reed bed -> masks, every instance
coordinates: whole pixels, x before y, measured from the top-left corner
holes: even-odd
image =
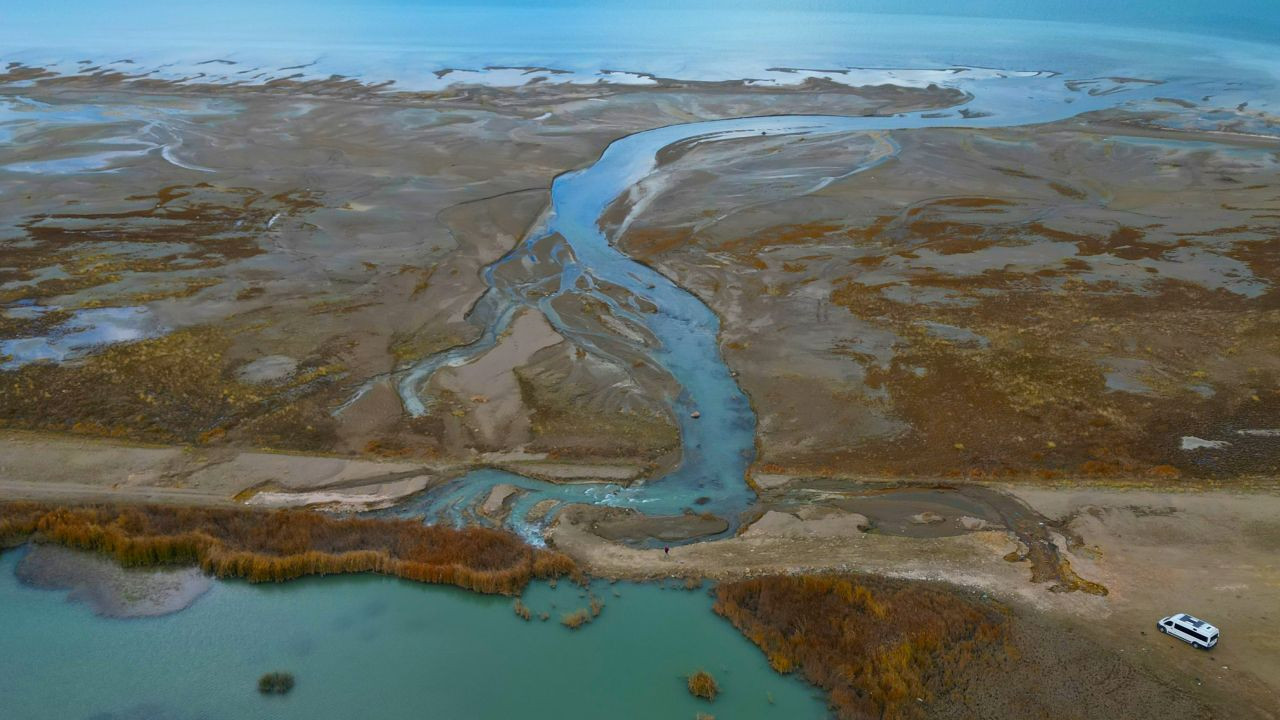
[[[581,608],[562,615],[561,622],[565,627],[575,630],[586,624],[591,623],[592,617],[589,610],[585,608]]]
[[[512,534],[485,528],[458,529],[424,525],[419,520],[338,518],[301,510],[258,511],[238,509],[103,505],[70,507],[31,503],[0,503],[0,548],[32,540],[100,553],[127,567],[197,565],[214,577],[246,579],[250,582],[279,582],[310,575],[371,572],[427,583],[453,585],[481,593],[518,594],[531,580],[577,574],[573,561],[560,553],[532,548]]]
[[[813,575],[754,578],[717,586],[715,609],[765,652],[772,667],[781,673],[800,671],[809,682],[828,691],[831,708],[841,720],[906,720],[926,717],[928,702],[951,687],[958,674],[972,662],[1006,652],[1007,617],[999,607],[972,599],[945,587],[869,576]]]
[[[714,701],[720,690],[717,682],[709,672],[700,669],[690,675],[687,679],[687,684],[689,692],[694,696],[705,699],[709,701]]]

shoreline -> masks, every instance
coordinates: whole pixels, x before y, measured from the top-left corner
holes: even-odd
[[[1275,578],[1267,538],[1280,538],[1280,494],[1273,491],[1234,492],[1215,489],[1169,492],[1147,488],[1061,487],[1003,484],[1003,488],[1056,526],[1081,535],[1081,546],[1058,545],[1081,577],[1107,587],[1107,595],[1051,591],[1048,583],[1029,577],[1029,563],[1005,556],[1020,545],[1008,528],[992,527],[938,537],[914,537],[868,532],[868,516],[840,509],[840,484],[824,478],[802,487],[774,488],[761,501],[765,511],[737,537],[672,547],[669,556],[660,549],[634,549],[603,539],[566,510],[548,534],[553,549],[570,556],[588,577],[606,581],[731,583],[770,576],[827,575],[881,576],[904,582],[940,583],[953,591],[995,598],[1033,626],[1037,637],[1059,636],[1066,627],[1093,639],[1073,650],[1052,650],[1087,655],[1103,648],[1164,682],[1204,675],[1202,657],[1175,643],[1151,644],[1150,622],[1168,612],[1188,610],[1208,615],[1232,637],[1213,651],[1213,662],[1233,669],[1205,686],[1203,699],[1224,708],[1236,695],[1256,711],[1280,693],[1280,687],[1267,680],[1277,658],[1267,650],[1269,639],[1247,619],[1280,601],[1271,588]],[[809,511],[781,519],[797,492],[808,498]],[[1198,563],[1211,565],[1215,583],[1204,585]],[[895,487],[864,483],[876,499]],[[960,504],[947,511],[953,517],[974,511]],[[1214,557],[1232,557],[1230,566],[1215,562]],[[1178,609],[1168,605],[1168,597],[1178,597]],[[1105,623],[1108,633],[1095,633],[1099,622]]]
[[[748,564],[724,570],[726,555],[708,555],[706,563],[688,563],[695,548],[712,548],[732,541],[718,541],[674,548],[672,557],[664,560],[661,550],[637,551],[657,560],[646,566],[657,571],[639,572],[633,554],[625,570],[600,568],[589,559],[582,566],[593,580],[655,584],[679,592],[702,586],[707,579],[725,588],[747,581],[813,576],[864,582],[885,582],[906,588],[937,589],[951,596],[1007,608],[1016,644],[1042,661],[1058,666],[1069,656],[1091,668],[1106,667],[1122,675],[1116,692],[1140,694],[1149,683],[1172,688],[1186,683],[1191,676],[1203,677],[1203,656],[1148,632],[1151,611],[1133,607],[1127,591],[1104,598],[1090,598],[1079,593],[1056,594],[1028,582],[1019,566],[998,556],[1010,544],[1000,531],[987,530],[964,536],[927,540],[869,535],[856,527],[842,531],[829,516],[809,521],[826,527],[817,529],[818,535],[835,530],[846,553],[844,562],[825,561],[800,534],[782,542],[786,554],[815,558],[813,563],[770,564],[766,548],[780,539],[748,531],[743,535],[755,547],[739,557]],[[1217,647],[1209,664],[1230,666],[1233,672],[1205,681],[1203,689],[1184,697],[1219,709],[1234,708],[1232,716],[1266,718],[1265,705],[1280,689],[1266,681],[1268,658],[1247,655],[1261,638],[1243,635],[1240,628],[1224,624],[1225,609],[1218,608],[1212,618],[1234,631],[1230,642]],[[1074,499],[1049,491],[1032,500],[1039,506],[1063,501],[1090,504],[1104,499],[1096,495]],[[877,565],[876,555],[884,555],[885,542],[914,558],[902,564],[892,551],[890,565]],[[1153,498],[1112,491],[1106,501],[1125,506]],[[1069,695],[1074,685],[1037,690],[1034,697]],[[1010,690],[998,702],[1024,702],[1022,690]],[[989,556],[985,571],[973,563],[978,554]],[[66,584],[84,588],[84,577],[72,577]],[[1116,548],[1103,544],[1100,557],[1110,556]],[[90,564],[115,563],[96,555],[90,558]],[[864,539],[855,543],[845,532],[861,533]],[[1255,607],[1268,606],[1268,599],[1252,598]],[[1181,602],[1194,604],[1195,600],[1180,592]],[[581,547],[560,547],[578,556]],[[556,531],[554,540],[573,540]],[[933,564],[938,570],[924,569],[920,561]],[[994,584],[981,581],[983,575],[996,578]],[[1099,632],[1099,617],[1109,630]],[[998,654],[987,659],[999,665]],[[1136,517],[1160,518],[1160,513]],[[1132,717],[1146,717],[1136,710]]]

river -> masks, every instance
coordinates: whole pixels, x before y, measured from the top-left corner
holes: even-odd
[[[523,489],[509,516],[510,526],[534,544],[541,544],[543,526],[555,516],[554,509],[532,524],[525,514],[542,499],[633,508],[652,515],[675,515],[685,511],[711,512],[730,521],[725,534],[732,534],[754,497],[744,478],[754,455],[756,417],[720,354],[718,318],[699,298],[647,265],[632,260],[616,248],[600,222],[607,209],[654,171],[658,152],[679,142],[712,143],[766,134],[815,135],[948,127],[1011,127],[1053,122],[1088,112],[1123,106],[1137,109],[1159,97],[1190,101],[1206,92],[1203,77],[1166,78],[1159,83],[1110,80],[1106,92],[1082,92],[1060,74],[1045,72],[980,73],[953,83],[973,99],[950,112],[916,112],[887,117],[800,116],[749,117],[666,126],[630,135],[612,143],[592,166],[557,177],[552,186],[551,212],[545,222],[484,273],[490,288],[470,316],[482,329],[476,341],[426,358],[397,372],[397,388],[408,413],[423,415],[430,400],[422,393],[429,379],[440,368],[468,363],[492,348],[522,307],[539,309],[563,336],[587,351],[621,362],[600,339],[602,325],[556,313],[555,301],[566,293],[586,297],[605,307],[629,330],[608,334],[608,343],[622,343],[673,378],[681,392],[671,400],[671,414],[681,430],[682,462],[669,474],[627,487],[606,483],[548,484],[491,469],[478,470],[397,508],[393,514],[448,518],[460,524],[477,519],[472,510],[496,484],[511,484]],[[896,156],[899,146],[890,139],[887,151],[869,153],[863,161],[815,184],[811,192],[841,178],[872,168]],[[556,272],[548,273],[545,263],[555,264]],[[1239,91],[1223,85],[1222,92]]]

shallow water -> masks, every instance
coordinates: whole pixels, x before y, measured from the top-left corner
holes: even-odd
[[[372,4],[340,0],[282,0],[273,4],[238,0],[198,4],[140,0],[125,5],[87,0],[49,0],[6,7],[0,19],[2,57],[77,71],[89,64],[127,72],[154,71],[159,76],[261,82],[277,77],[325,78],[334,73],[374,82],[391,79],[406,89],[435,89],[459,80],[520,84],[528,80],[524,67],[552,67],[569,72],[547,77],[547,81],[647,82],[645,75],[600,73],[610,70],[688,79],[758,78],[768,82],[796,82],[804,77],[778,68],[869,69],[880,77],[911,82],[913,71],[945,69],[955,65],[1012,70],[1078,71],[1082,77],[1139,76],[1139,72],[1225,74],[1240,55],[1253,55],[1242,42],[1274,42],[1280,35],[1280,19],[1271,0],[1186,0],[1122,3],[1095,1],[924,0],[908,5],[888,0],[831,0],[799,3],[704,1],[669,2],[484,0],[468,3],[433,0],[383,0]],[[435,72],[451,68],[462,71],[439,77]]]
[[[0,365],[0,369],[10,370],[37,361],[51,361],[60,362],[75,358],[106,345],[158,336],[165,332],[145,306],[93,308],[74,310],[69,318],[44,335],[0,340],[0,358],[6,358]],[[4,311],[11,317],[36,317],[55,308],[40,306],[18,306]]]
[[[0,717],[28,720],[250,718],[414,718],[692,718],[699,711],[732,718],[823,718],[823,699],[798,679],[773,673],[761,652],[711,611],[708,593],[629,584],[596,584],[592,590],[606,604],[600,618],[576,632],[559,625],[560,614],[588,605],[577,585],[531,586],[524,599],[534,612],[551,611],[552,620],[526,622],[514,616],[511,599],[372,576],[318,578],[267,587],[220,581],[188,610],[164,617],[129,620],[103,619],[83,605],[63,601],[63,594],[22,586],[13,575],[21,550],[0,557]],[[689,696],[683,677],[700,667],[716,676],[724,692],[712,705]],[[293,672],[298,684],[288,697],[263,697],[255,690],[258,676],[273,669]]]

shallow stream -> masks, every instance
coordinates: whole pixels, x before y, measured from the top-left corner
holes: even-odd
[[[966,106],[944,112],[918,112],[885,117],[795,116],[750,117],[666,126],[630,135],[612,143],[592,166],[559,176],[553,183],[549,218],[485,273],[490,288],[469,318],[483,329],[477,341],[428,357],[397,373],[397,387],[407,412],[424,415],[431,400],[423,393],[430,378],[441,367],[467,364],[493,347],[522,307],[539,309],[562,335],[583,349],[626,365],[611,349],[621,344],[670,376],[681,389],[669,406],[681,432],[682,462],[667,475],[627,487],[605,483],[552,485],[489,469],[475,471],[396,510],[400,514],[447,518],[458,523],[475,521],[473,510],[497,484],[512,484],[524,490],[515,501],[508,523],[531,542],[541,543],[541,526],[555,516],[554,509],[537,522],[526,522],[526,513],[542,499],[633,508],[654,516],[706,511],[727,519],[731,535],[754,497],[744,478],[754,457],[756,420],[748,400],[724,362],[719,347],[719,318],[697,296],[615,248],[601,218],[655,169],[659,152],[675,144],[711,143],[762,135],[820,135],[944,127],[1005,127],[1047,123],[1126,104],[1137,107],[1158,97],[1203,95],[1203,84],[1171,81],[1160,84],[1109,81],[1110,92],[1080,92],[1053,73],[998,73],[955,83],[974,98]],[[554,303],[566,293],[583,296],[604,307],[627,331],[602,335],[605,325],[559,314]],[[822,178],[804,192],[815,192],[833,181],[867,170],[896,157],[901,148],[890,140],[887,152],[872,153],[837,176]]]

